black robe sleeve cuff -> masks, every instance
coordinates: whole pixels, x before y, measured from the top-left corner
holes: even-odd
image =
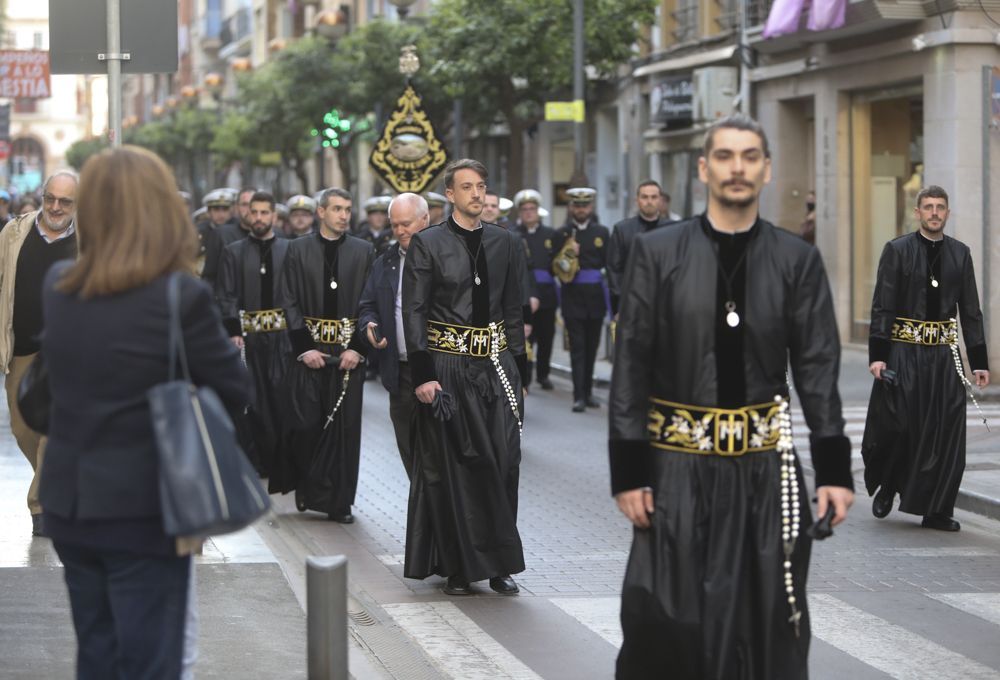
[[[359,331],[354,334],[348,346],[348,349],[352,350],[365,357],[367,357],[370,347],[368,343],[362,338],[363,334]]]
[[[615,294],[609,294],[610,300],[612,315],[617,315],[618,313],[620,301],[620,296]]]
[[[522,388],[527,388],[529,385],[529,369],[527,355],[525,354],[519,354],[514,357],[520,378],[521,382]]]
[[[317,349],[316,345],[307,327],[289,330],[289,337],[293,350],[295,356],[297,357],[308,351]]]
[[[826,486],[832,486],[843,487],[854,491],[854,482],[851,470],[851,443],[847,436],[840,435],[820,438],[810,436],[811,455],[815,476],[815,487]]]
[[[972,371],[981,370],[989,371],[987,351],[987,345],[983,344],[967,348],[967,354]]]
[[[652,460],[653,452],[648,440],[610,440],[609,445],[609,451],[612,495],[625,491],[652,486]]]
[[[429,351],[425,350],[408,352],[408,360],[410,364],[412,379],[414,387],[418,387],[428,382],[437,381],[436,371]]]
[[[231,317],[223,319],[223,324],[228,337],[242,336],[242,328],[239,319]]]
[[[887,362],[890,348],[890,341],[883,338],[869,336],[869,364],[873,363],[877,361]]]
[[[523,324],[533,324],[533,314],[530,305],[522,305]]]

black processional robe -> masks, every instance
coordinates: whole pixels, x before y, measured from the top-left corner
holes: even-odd
[[[222,253],[216,292],[224,325],[230,337],[242,336],[244,340],[244,359],[255,390],[244,418],[238,419],[237,428],[244,449],[262,476],[269,476],[276,460],[283,456],[284,430],[281,423],[282,395],[290,350],[287,331],[274,328],[273,322],[255,331],[244,332],[242,318],[248,313],[276,309],[277,290],[288,247],[288,241],[276,237],[266,240],[250,237],[227,245]]]
[[[882,361],[898,375],[895,386],[875,379],[871,395],[862,448],[865,465],[865,483],[870,495],[883,485],[900,494],[900,511],[920,515],[952,515],[965,465],[966,433],[966,391],[957,371],[950,345],[925,345],[891,340],[896,318],[918,321],[945,321],[960,318],[968,358],[973,370],[988,370],[986,342],[971,253],[968,246],[948,236],[934,243],[915,231],[887,243],[880,259],[873,299],[869,345],[870,362]]]
[[[347,514],[354,502],[359,470],[364,369],[345,372],[339,369],[340,356],[346,348],[365,356],[367,348],[357,332],[358,304],[373,261],[372,244],[346,234],[333,241],[318,233],[289,241],[278,301],[286,314],[292,351],[292,363],[289,369],[287,425],[290,431],[289,452],[279,473],[272,476],[269,491],[277,492],[297,491],[300,509],[311,509],[332,514]],[[348,323],[348,332],[332,343],[324,341],[334,338],[314,336],[307,322],[310,318]],[[312,370],[296,358],[313,348],[331,356],[326,367]]]
[[[810,624],[804,595],[811,543],[804,531],[812,523],[807,490],[800,483],[801,531],[792,558],[794,591],[802,617],[796,638],[784,587],[779,455],[767,450],[734,457],[658,449],[650,444],[651,398],[694,406],[729,408],[772,402],[776,395],[788,396],[786,370],[790,363],[797,398],[810,429],[816,484],[852,487],[849,440],[845,436],[837,383],[840,349],[829,284],[818,251],[795,236],[759,218],[749,232],[729,236],[713,230],[705,215],[635,237],[623,281],[609,410],[609,441],[612,493],[650,486],[656,502],[650,530],[635,530],[623,589],[621,619],[625,639],[618,661],[617,678],[671,678],[677,680],[786,680],[806,678]],[[734,300],[741,320],[735,329],[725,323],[727,298]],[[728,294],[722,269],[732,276]]]
[[[413,433],[414,466],[409,499],[404,577],[421,579],[430,575],[455,576],[470,582],[520,572],[524,569],[522,543],[516,526],[521,449],[518,417],[523,417],[522,381],[527,369],[522,312],[524,252],[520,237],[489,223],[470,233],[449,220],[412,236],[403,273],[402,311],[407,350],[414,386],[436,380],[453,401],[454,412],[449,419],[436,416],[433,406],[420,403]],[[483,328],[492,322],[503,322],[508,348],[498,354],[499,369],[505,373],[509,394],[492,359],[429,350],[428,321],[458,326]],[[481,285],[474,284],[474,271],[480,277]]]

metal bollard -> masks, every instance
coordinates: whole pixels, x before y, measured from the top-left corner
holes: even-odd
[[[308,667],[308,680],[348,680],[347,617],[347,558],[342,555],[322,557],[310,556],[306,559]]]

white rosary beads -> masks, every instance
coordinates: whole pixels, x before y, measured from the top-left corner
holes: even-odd
[[[781,482],[780,504],[781,502],[784,585],[791,613],[789,621],[794,627],[796,637],[799,637],[799,628],[802,612],[798,609],[795,595],[791,561],[800,528],[800,512],[799,487],[796,470],[791,421],[788,401],[780,395],[776,395],[775,400],[779,405],[779,436],[776,448],[781,458],[780,470]]]
[[[499,350],[500,338],[496,322],[490,322],[489,327],[491,340],[490,357],[495,367],[503,387],[513,414],[518,424],[519,434],[521,434],[523,426],[516,404],[516,395],[505,372],[500,363],[499,358]]]

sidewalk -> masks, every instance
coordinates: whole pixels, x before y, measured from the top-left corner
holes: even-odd
[[[997,408],[1000,403],[1000,380],[984,390],[975,390],[974,394],[987,413],[992,432],[974,430],[971,426],[968,437],[967,464],[956,504],[958,508],[1000,520],[1000,416]],[[846,408],[867,406],[873,379],[868,372],[867,347],[859,344],[849,344],[843,346],[839,385],[841,398]],[[864,493],[863,464],[860,458],[860,447],[864,418],[861,414],[859,422],[856,416],[848,418],[848,430],[853,442],[855,483],[858,493]],[[571,381],[570,356],[564,345],[562,325],[557,325],[551,368],[553,374]],[[602,341],[594,371],[594,386],[605,391],[610,385],[612,364],[607,358],[606,335]],[[982,420],[978,411],[969,399],[967,416],[970,423]],[[808,456],[804,456],[803,463],[808,466]]]

